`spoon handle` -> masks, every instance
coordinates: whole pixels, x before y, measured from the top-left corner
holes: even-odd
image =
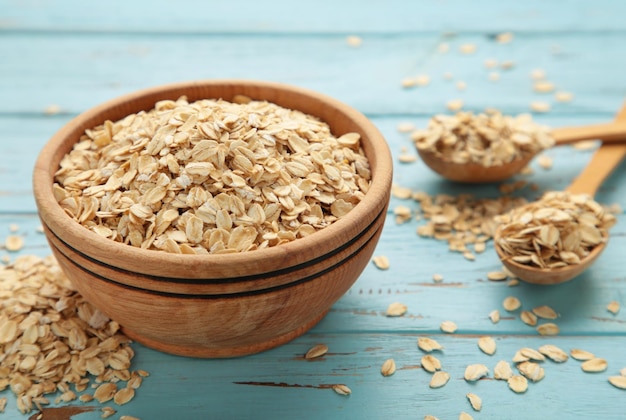
[[[574,143],[583,140],[588,140],[601,139],[605,143],[626,141],[626,120],[616,120],[616,122],[605,124],[600,124],[575,127],[556,128],[551,131],[553,137],[556,145],[564,145]]]
[[[621,162],[626,155],[626,143],[619,143],[611,144],[603,143],[599,149],[594,154],[588,164],[585,168],[566,190],[571,193],[579,194],[584,193],[594,196],[599,187],[603,182]],[[615,121],[620,124],[626,123],[626,105],[625,103],[616,116]]]

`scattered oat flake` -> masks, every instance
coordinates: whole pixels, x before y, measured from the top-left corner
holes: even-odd
[[[440,324],[440,328],[443,332],[451,334],[456,332],[457,328],[457,324],[452,321],[444,321]]]
[[[386,316],[391,317],[398,317],[404,315],[407,311],[407,305],[398,302],[394,302],[389,305],[386,312]]]
[[[57,104],[53,104],[46,106],[43,111],[45,115],[55,115],[61,112],[61,107]]]
[[[18,251],[22,249],[24,245],[24,242],[23,237],[16,235],[8,235],[5,240],[5,247],[7,251],[13,252]]]
[[[570,356],[575,359],[579,361],[586,361],[595,358],[595,356],[593,353],[580,349],[571,349],[570,352]]]
[[[464,91],[467,87],[467,86],[466,82],[462,81],[457,81],[455,85],[457,90],[462,91]]]
[[[430,82],[430,77],[427,75],[421,74],[423,75],[418,75],[415,80],[417,86],[427,86]]]
[[[94,393],[94,397],[98,402],[103,403],[109,401],[114,398],[117,391],[117,384],[108,382],[100,385],[96,389]]]
[[[467,393],[466,396],[472,408],[476,411],[480,411],[482,407],[482,402],[481,398],[477,395],[473,393]]]
[[[381,368],[381,374],[386,377],[394,374],[396,370],[396,366],[395,362],[393,358],[391,358],[386,360],[383,364]]]
[[[519,280],[516,278],[512,278],[507,282],[507,286],[510,287],[514,287],[519,285]]]
[[[500,314],[499,310],[495,309],[496,310],[491,311],[489,315],[489,317],[492,323],[498,323],[500,320]]]
[[[417,81],[415,77],[406,77],[402,79],[401,83],[402,87],[407,88],[415,87],[417,85]]]
[[[332,386],[333,391],[340,395],[344,395],[346,396],[351,394],[351,389],[347,386],[343,384],[336,384]]]
[[[620,308],[620,303],[617,301],[611,301],[607,306],[606,310],[612,313],[612,314],[616,314],[619,312]]]
[[[399,162],[404,163],[412,163],[417,161],[417,156],[411,154],[405,153],[401,153],[398,157]]]
[[[474,54],[477,48],[475,44],[467,43],[466,43],[459,46],[459,51],[464,54]]]
[[[93,395],[89,394],[82,394],[79,398],[80,401],[83,402],[89,402],[93,400],[94,399]]]
[[[497,346],[495,341],[492,337],[488,336],[483,336],[478,339],[478,346],[482,352],[483,352],[488,355],[493,355],[496,351]]]
[[[461,412],[459,415],[459,420],[473,420],[473,417],[469,414],[465,412]]]
[[[464,102],[460,99],[453,99],[446,102],[446,106],[449,110],[454,112],[457,111],[461,110],[464,104]]]
[[[508,43],[512,41],[515,35],[511,32],[502,32],[504,33],[497,34],[495,40],[496,38],[496,42],[503,44],[504,44]]]
[[[502,70],[508,70],[512,69],[515,65],[515,63],[511,60],[505,60],[507,61],[503,61],[500,66]]]
[[[541,305],[543,306],[538,306],[532,309],[532,312],[540,318],[547,319],[554,319],[558,318],[558,315],[556,311],[555,311],[550,307],[546,305]]]
[[[115,403],[119,405],[123,405],[127,403],[133,398],[135,394],[135,390],[133,388],[129,387],[125,387],[116,392],[116,393],[113,399]]]
[[[533,382],[537,382],[543,379],[545,375],[544,369],[537,363],[529,361],[518,363],[517,367],[521,374],[525,377]]]
[[[573,100],[574,96],[572,93],[564,91],[559,91],[554,94],[554,99],[558,102],[570,102]]]
[[[493,71],[495,72],[490,72],[488,75],[488,79],[491,81],[495,81],[493,82],[500,80],[500,73]]]
[[[436,417],[431,415],[425,415],[424,418],[424,420],[440,420]]]
[[[402,122],[397,125],[397,131],[401,133],[407,133],[412,131],[415,130],[415,126],[413,123],[409,122]]]
[[[489,371],[488,367],[482,364],[471,364],[466,367],[464,375],[464,379],[471,382],[476,381],[488,375]]]
[[[612,376],[608,378],[609,383],[614,386],[621,389],[626,389],[626,376],[619,375],[621,376]]]
[[[353,47],[357,47],[361,46],[362,42],[362,38],[358,36],[354,35],[351,35],[346,37],[346,42],[349,46]]]
[[[381,270],[385,270],[389,269],[390,265],[390,263],[388,257],[381,255],[380,256],[376,256],[373,258],[373,262],[376,267]]]
[[[538,93],[549,93],[554,91],[555,87],[553,83],[545,80],[536,80],[533,86],[533,90]]]
[[[496,365],[494,369],[494,378],[498,380],[507,380],[514,375],[511,366],[509,362],[504,360],[500,360]]]
[[[512,375],[507,381],[509,388],[516,393],[522,393],[526,392],[528,387],[528,383],[527,379],[523,376],[519,375]]]
[[[530,73],[530,75],[531,79],[536,80],[538,80],[546,78],[546,72],[542,69],[533,69]]]
[[[442,350],[443,348],[437,341],[428,337],[419,337],[418,340],[418,347],[423,351],[429,353],[436,350]]]
[[[501,271],[492,271],[487,273],[487,279],[491,281],[502,281],[506,279],[507,278],[507,274]]]
[[[435,282],[442,282],[444,278],[442,278],[444,277],[440,274],[435,273],[434,275],[433,273],[432,280]]]
[[[539,325],[536,329],[539,334],[545,336],[551,336],[558,335],[560,331],[559,327],[556,324],[552,323],[544,323],[546,324]]]
[[[309,349],[306,353],[305,355],[305,359],[312,359],[320,357],[326,354],[327,353],[329,349],[327,345],[323,344],[317,344]]]
[[[607,361],[602,358],[593,358],[583,362],[581,365],[581,369],[586,372],[592,373],[605,371],[607,369],[608,365]]]
[[[530,103],[530,110],[537,113],[545,113],[550,111],[551,107],[549,103],[541,101],[534,101]]]
[[[1,397],[0,400],[0,413],[4,413],[6,408],[7,402],[7,398],[5,397]]]
[[[521,304],[521,303],[518,298],[517,298],[513,296],[509,296],[504,299],[503,304],[503,308],[507,311],[511,312],[516,310],[520,308]]]
[[[116,410],[111,407],[108,407],[106,406],[101,408],[101,412],[102,412],[101,418],[107,418],[115,414],[116,414]]]
[[[529,311],[523,310],[520,314],[520,319],[526,324],[530,326],[536,326],[538,320],[536,315],[533,313]]]
[[[450,378],[450,376],[447,372],[441,371],[436,371],[433,375],[429,383],[429,387],[432,388],[440,388],[447,384]]]
[[[553,165],[553,161],[551,157],[544,154],[541,155],[536,158],[539,165],[539,166],[546,170],[547,170],[551,169]]]
[[[468,251],[463,252],[463,257],[468,260],[470,261],[474,261],[476,257],[475,256],[471,251],[467,250]]]
[[[441,370],[442,366],[440,360],[435,357],[435,356],[429,354],[422,356],[420,364],[423,369],[431,373]]]
[[[492,58],[489,58],[484,61],[484,66],[489,69],[494,68],[498,66],[498,62],[497,60]]]
[[[539,347],[538,351],[545,356],[557,363],[562,363],[568,360],[569,356],[565,351],[554,345],[550,344],[546,344]]]

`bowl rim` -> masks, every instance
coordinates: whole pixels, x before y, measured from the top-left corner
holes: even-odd
[[[248,274],[266,273],[300,265],[331,251],[370,224],[388,204],[392,177],[392,155],[383,136],[373,123],[357,110],[327,95],[303,88],[276,82],[231,79],[215,79],[172,83],[135,91],[104,102],[78,115],[56,132],[40,151],[33,172],[33,190],[41,221],[48,229],[69,246],[102,263],[135,272],[164,277],[194,279],[233,277],[240,278]],[[258,250],[237,253],[200,255],[178,254],[140,248],[102,238],[68,216],[54,198],[52,187],[55,172],[61,159],[74,144],[86,129],[101,124],[107,119],[118,119],[146,108],[140,104],[151,103],[150,109],[160,99],[175,99],[185,94],[191,101],[212,97],[201,94],[208,90],[225,90],[232,95],[243,94],[259,100],[266,100],[313,115],[327,122],[325,116],[340,114],[349,123],[358,128],[362,138],[362,144],[371,166],[372,176],[370,187],[361,202],[344,217],[305,238],[300,238],[285,244]],[[288,107],[284,102],[298,102],[298,107]],[[343,134],[331,126],[333,134],[337,136]],[[313,107],[320,112],[309,112]],[[102,117],[111,114],[119,117]],[[228,95],[218,95],[226,100]]]

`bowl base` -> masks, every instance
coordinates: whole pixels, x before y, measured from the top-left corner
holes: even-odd
[[[271,349],[286,343],[302,335],[312,328],[324,318],[329,311],[325,311],[320,316],[316,317],[307,323],[283,335],[265,341],[242,346],[213,348],[211,347],[198,347],[180,346],[151,339],[140,335],[127,328],[121,327],[122,331],[126,336],[139,343],[155,350],[175,355],[200,358],[230,358],[250,355]]]

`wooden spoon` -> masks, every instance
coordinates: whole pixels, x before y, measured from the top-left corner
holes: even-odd
[[[529,283],[547,285],[556,284],[568,281],[579,275],[591,265],[605,249],[608,238],[597,246],[578,264],[552,269],[544,269],[515,262],[506,256],[498,244],[501,232],[497,229],[494,240],[495,248],[504,266],[517,277]],[[586,167],[583,171],[566,190],[571,193],[579,194],[586,193],[593,197],[602,183],[620,163],[626,156],[626,144],[603,144],[595,153]],[[626,105],[617,116],[616,120],[626,120]]]
[[[479,183],[498,182],[507,179],[521,171],[535,155],[529,154],[502,165],[492,166],[487,167],[477,163],[472,162],[460,164],[449,161],[431,152],[417,149],[421,159],[433,170],[449,180],[466,183]],[[602,139],[604,143],[626,141],[626,120],[607,124],[602,124],[554,129],[550,131],[555,141],[555,146],[571,144],[583,140]]]

